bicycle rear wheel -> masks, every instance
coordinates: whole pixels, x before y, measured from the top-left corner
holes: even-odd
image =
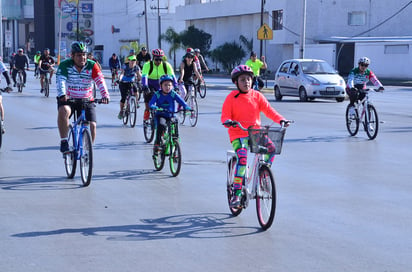
[[[276,204],[276,193],[275,182],[271,171],[269,167],[265,165],[262,165],[259,170],[259,177],[256,194],[256,203],[257,215],[260,226],[264,230],[268,229],[272,224],[275,216]]]
[[[75,148],[75,143],[74,132],[72,127],[70,124],[69,129],[68,141],[69,145],[70,153],[64,155],[65,166],[66,172],[68,178],[71,179],[74,177],[76,171],[77,161],[77,152]]]
[[[82,153],[80,157],[80,168],[82,181],[84,186],[89,186],[90,182],[91,182],[93,166],[93,152],[92,141],[91,137],[90,132],[88,129],[84,129],[81,136],[82,138],[82,146],[83,148]]]
[[[228,205],[232,215],[237,216],[242,212],[242,207],[235,208],[231,207],[230,206],[230,202],[232,197],[234,193],[234,186],[233,181],[234,183],[234,178],[236,163],[236,157],[232,157],[232,159],[228,162],[227,177],[227,195]]]
[[[173,143],[171,144],[171,148],[169,158],[170,170],[172,174],[173,177],[177,176],[180,172],[181,167],[182,157],[180,145],[178,141],[178,139],[172,139]]]
[[[133,95],[130,99],[129,103],[130,117],[130,125],[132,128],[135,127],[137,114],[137,108],[136,99]]]
[[[152,141],[154,137],[155,130],[154,125],[154,120],[152,116],[149,116],[151,117],[147,120],[143,121],[143,124],[144,136],[147,143],[153,142]]]
[[[348,104],[346,111],[346,116],[345,114],[346,120],[346,126],[348,131],[351,136],[355,136],[357,134],[359,127],[359,117],[357,109],[355,109],[355,114],[353,115],[350,114],[350,107]]]
[[[373,140],[377,136],[379,127],[379,122],[377,112],[375,108],[372,104],[368,104],[368,108],[367,109],[369,117],[369,122],[367,122],[367,118],[365,113],[365,117],[364,128],[369,138],[369,139]]]
[[[189,120],[192,127],[196,126],[198,119],[198,106],[197,101],[195,97],[190,97],[189,100],[189,106],[191,107],[192,111],[190,114],[190,116]]]
[[[198,88],[199,94],[201,98],[205,98],[207,90],[206,84],[204,82],[200,84]]]

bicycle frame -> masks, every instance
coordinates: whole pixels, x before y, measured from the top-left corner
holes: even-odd
[[[85,117],[85,109],[82,109],[80,117],[76,119],[72,122],[72,126],[74,141],[74,145],[76,160],[80,160],[80,159],[83,154],[83,141],[82,143],[83,138],[81,136],[84,130],[89,129],[89,127]]]
[[[250,199],[256,199],[256,195],[258,183],[258,175],[261,165],[265,163],[262,154],[255,153],[251,164],[248,160],[246,167],[246,174],[242,185],[242,189],[246,198],[244,202],[242,207],[246,209],[248,205]],[[234,159],[237,160],[237,156],[234,150],[227,150],[227,164]],[[232,176],[232,173],[229,173],[232,169],[228,169],[228,176]],[[250,154],[249,150],[248,152],[249,156]],[[247,157],[250,158],[250,156]]]
[[[363,120],[363,117],[365,117],[366,122],[369,122],[370,118],[369,113],[366,109],[367,109],[369,104],[371,104],[369,100],[369,96],[368,91],[365,91],[365,96],[361,101],[359,100],[355,102],[355,107],[359,115],[359,120]]]

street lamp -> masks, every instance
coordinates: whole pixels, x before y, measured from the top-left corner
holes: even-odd
[[[150,48],[149,45],[148,31],[147,16],[147,5],[146,0],[142,0],[144,1],[144,8],[145,24],[145,29],[146,43],[146,47],[149,48]],[[140,0],[135,0],[138,1]]]

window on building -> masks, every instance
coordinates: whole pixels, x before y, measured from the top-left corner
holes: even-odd
[[[272,25],[272,29],[275,30],[282,30],[283,28],[283,10],[276,10],[272,11],[272,19],[273,17]]]
[[[353,26],[358,26],[365,25],[366,23],[366,12],[359,11],[355,11],[353,12],[349,12],[348,15],[348,25]]]
[[[409,45],[407,44],[404,44],[400,45],[385,45],[384,49],[384,53],[387,54],[409,54]]]

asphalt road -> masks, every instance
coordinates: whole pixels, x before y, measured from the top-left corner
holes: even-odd
[[[227,206],[225,187],[225,153],[230,147],[226,130],[219,123],[222,102],[229,91],[220,87],[232,85],[226,79],[208,78],[207,82],[214,86],[199,103],[199,122],[195,129],[186,125],[180,127],[184,161],[180,175],[173,179],[167,166],[160,172],[155,171],[151,159],[151,145],[145,143],[141,124],[143,112],[140,108],[137,128],[124,127],[117,118],[119,95],[113,92],[110,105],[97,105],[98,127],[95,149],[94,176],[90,187],[82,188],[79,174],[72,180],[66,180],[62,157],[58,150],[59,141],[56,122],[55,84],[53,83],[50,98],[41,97],[37,83],[29,73],[28,87],[21,93],[2,94],[6,110],[6,132],[0,154],[0,271],[171,271],[317,271],[410,271],[412,267],[412,217],[411,152],[410,143],[412,132],[412,89],[408,87],[388,87],[384,93],[371,95],[382,123],[377,138],[370,142],[363,130],[355,137],[348,137],[344,121],[346,103],[324,100],[302,103],[296,98],[288,98],[276,103],[272,94],[266,94],[272,104],[281,114],[296,121],[288,130],[281,155],[276,158],[272,169],[275,174],[278,198],[276,216],[273,226],[265,232],[260,231],[253,202],[239,217],[231,217]]]

